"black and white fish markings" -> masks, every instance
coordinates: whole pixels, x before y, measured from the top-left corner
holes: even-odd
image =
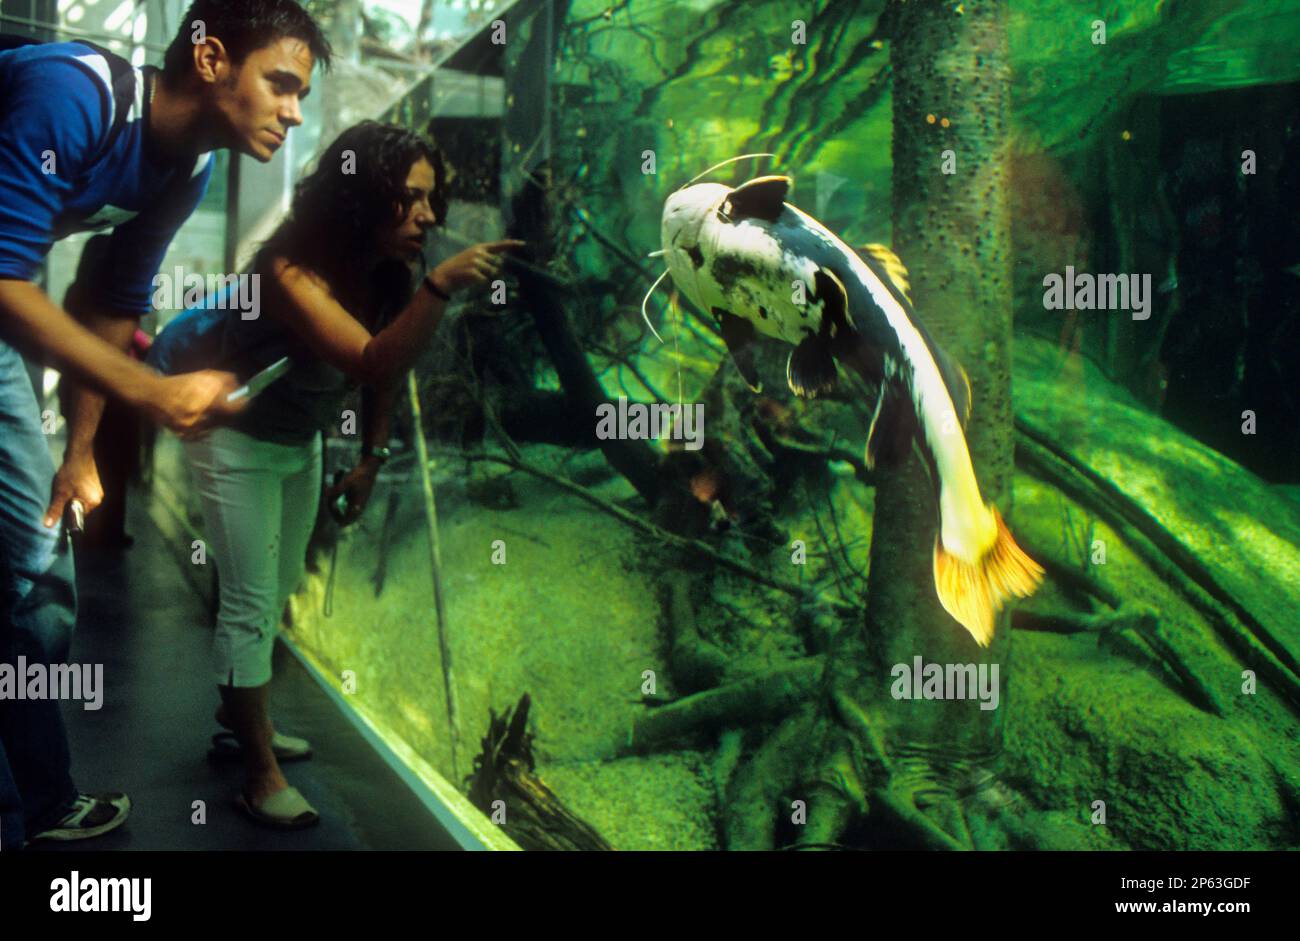
[[[994,506],[983,503],[964,434],[972,395],[965,371],[938,346],[915,317],[909,297],[906,271],[897,257],[882,245],[855,251],[811,217],[784,200],[792,183],[786,176],[762,176],[735,188],[715,183],[692,183],[671,194],[665,202],[661,226],[663,255],[676,285],[699,307],[715,316],[734,362],[750,387],[759,391],[751,344],[761,335],[794,345],[787,364],[787,381],[797,395],[812,397],[835,386],[837,360],[880,389],[866,444],[866,465],[898,463],[914,442],[929,471],[940,517],[933,555],[936,591],[941,604],[984,647],[992,640],[995,614],[1009,597],[1031,595],[1045,571],[1018,547]]]

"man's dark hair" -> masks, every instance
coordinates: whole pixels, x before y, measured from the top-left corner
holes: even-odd
[[[328,69],[332,52],[330,44],[319,26],[307,11],[294,0],[195,0],[182,19],[178,33],[167,50],[164,60],[164,72],[170,83],[180,80],[187,71],[192,57],[194,26],[195,21],[203,21],[205,35],[220,39],[234,65],[239,66],[249,54],[286,38],[298,39],[308,46],[316,62]]]

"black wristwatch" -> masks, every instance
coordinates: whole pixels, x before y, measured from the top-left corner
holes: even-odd
[[[376,447],[372,446],[366,446],[363,450],[363,456],[376,459],[382,464],[388,461],[391,455],[391,449],[385,446]]]

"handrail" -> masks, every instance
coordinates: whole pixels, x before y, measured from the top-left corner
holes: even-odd
[[[161,54],[166,52],[167,47],[156,43],[138,42],[129,37],[79,28],[65,24],[0,13],[0,26],[11,23],[36,29],[48,30],[57,34],[64,34],[80,39],[89,39],[100,44],[113,43],[129,46],[133,49],[140,48]]]

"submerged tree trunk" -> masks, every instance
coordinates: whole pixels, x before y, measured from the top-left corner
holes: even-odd
[[[891,52],[894,74],[893,204],[895,249],[909,269],[916,314],[943,347],[966,366],[974,402],[966,437],[984,499],[1008,513],[1014,461],[1014,429],[1010,395],[1012,288],[1010,273],[1010,217],[1007,185],[1009,68],[1004,28],[1005,0],[979,0],[959,5],[940,0],[899,2]],[[922,467],[915,459],[878,483],[876,520],[871,562],[869,630],[880,638],[883,668],[920,653],[928,661],[1005,663],[1010,633],[1005,610],[999,617],[994,642],[986,652],[942,610],[935,595],[931,559],[937,513]],[[1002,709],[982,711],[969,702],[913,703],[906,728],[912,744],[990,755],[1000,749]]]
[[[945,0],[897,0],[892,5],[894,249],[908,268],[916,315],[939,344],[967,368],[974,402],[966,435],[983,497],[1007,514],[1013,465],[1013,426],[1009,390],[1012,293],[1010,274],[1010,218],[1006,184],[1008,73],[1003,0],[967,0],[961,7]],[[832,658],[839,676],[831,683],[843,718],[860,717],[858,735],[874,735],[867,747],[859,740],[847,745],[862,790],[850,786],[844,796],[854,800],[875,795],[877,806],[911,818],[916,833],[924,835],[925,823],[914,816],[913,800],[959,845],[971,845],[963,817],[952,797],[999,754],[1008,699],[1006,667],[1010,633],[1006,611],[998,616],[992,646],[985,650],[939,606],[931,563],[939,514],[921,461],[913,454],[894,469],[878,468],[867,608],[863,635],[844,638],[845,649]],[[997,709],[981,710],[978,700],[894,700],[891,669],[919,657],[926,663],[998,664],[1001,692]],[[945,842],[931,831],[930,845]]]

